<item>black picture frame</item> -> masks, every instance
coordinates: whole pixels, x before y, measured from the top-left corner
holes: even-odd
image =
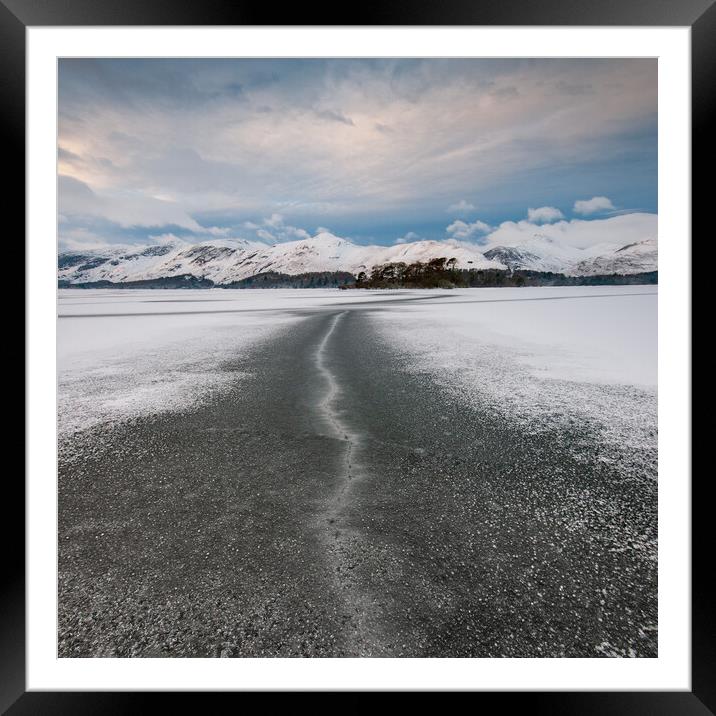
[[[379,4],[371,3],[342,12],[297,5],[280,10],[281,25],[441,25],[690,26],[692,41],[692,144],[699,149],[692,156],[692,177],[712,167],[716,93],[716,0],[568,0],[492,0],[444,0],[440,3],[384,1]],[[0,0],[0,120],[7,177],[25,177],[25,31],[28,26],[184,25],[276,25],[277,12],[273,7],[236,0],[154,0],[150,4],[144,0]],[[477,693],[477,704],[487,708],[491,701],[499,700],[499,707],[554,714],[716,714],[716,621],[710,584],[712,532],[706,512],[712,509],[706,497],[709,477],[706,473],[692,482],[692,690],[688,692],[639,692]],[[25,496],[21,478],[6,471],[2,594],[0,598],[0,710],[13,716],[28,714],[114,714],[145,711],[166,705],[166,700],[177,693],[25,692],[25,554],[9,513],[22,514]],[[705,182],[692,182],[692,226],[704,225],[706,211],[711,207]],[[6,207],[20,207],[24,202],[25,182],[17,180],[6,187]],[[181,694],[184,709],[218,694]],[[24,215],[18,208],[19,230],[24,232]]]

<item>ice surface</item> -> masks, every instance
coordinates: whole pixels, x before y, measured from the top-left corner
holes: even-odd
[[[106,421],[189,406],[241,376],[221,370],[221,366],[311,311],[369,307],[380,334],[403,354],[408,369],[429,374],[467,404],[477,400],[532,428],[561,421],[588,425],[601,433],[604,444],[623,454],[647,451],[655,461],[657,358],[657,289],[653,286],[604,286],[598,287],[473,289],[421,291],[343,291],[331,289],[232,290],[60,290],[58,302],[58,332],[59,430],[61,435]]]
[[[58,382],[58,429],[60,436],[101,423],[122,420],[154,412],[184,408],[218,390],[240,376],[220,370],[221,365],[296,318],[284,313],[280,315],[250,312],[212,312],[238,303],[223,291],[223,297],[210,296],[210,291],[90,291],[62,290],[59,294],[57,345]]]
[[[416,302],[400,307],[399,313],[389,310],[382,313],[383,321],[399,330],[397,334],[405,341],[412,336],[417,344],[423,340],[440,344],[448,332],[453,338],[441,353],[461,362],[467,354],[491,345],[493,350],[509,354],[538,376],[603,383],[655,386],[657,381],[657,289],[653,286],[585,286],[566,288],[493,288],[456,290],[449,293],[439,292],[445,298],[435,302]]]
[[[405,304],[373,314],[383,336],[403,354],[409,370],[430,375],[466,404],[485,404],[510,419],[522,422],[526,429],[578,426],[598,436],[602,459],[621,461],[626,471],[636,475],[655,475],[657,432],[657,294],[656,286],[606,286],[602,287],[483,289],[456,290],[442,300]]]
[[[221,365],[270,337],[277,330],[300,319],[296,310],[316,310],[339,303],[364,304],[394,296],[397,292],[348,292],[335,289],[295,290],[103,290],[61,289],[58,293],[57,363],[58,369],[58,431],[61,436],[104,422],[117,421],[156,412],[184,408],[210,395],[240,377],[236,372],[222,371]]]

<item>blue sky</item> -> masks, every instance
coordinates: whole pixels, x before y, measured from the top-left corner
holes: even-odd
[[[110,244],[146,244],[176,236],[194,242],[220,237],[286,241],[313,235],[323,228],[361,243],[457,238],[479,242],[503,222],[530,221],[535,224],[595,220],[632,212],[657,213],[657,61],[652,59],[468,60],[262,60],[220,59],[114,60],[62,59],[59,66],[59,234],[61,248],[81,249]]]

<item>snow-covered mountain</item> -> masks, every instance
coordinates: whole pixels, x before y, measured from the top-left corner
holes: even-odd
[[[601,273],[634,273],[657,270],[657,241],[648,240],[625,246],[605,243],[585,250],[567,246],[547,237],[535,235],[521,246],[497,246],[488,248],[454,240],[440,241],[427,240],[388,246],[370,246],[358,245],[323,231],[312,238],[272,245],[249,240],[216,240],[193,244],[181,242],[131,248],[116,248],[63,252],[58,257],[58,279],[71,283],[88,283],[100,281],[121,282],[150,280],[190,275],[199,279],[208,279],[219,285],[234,282],[260,273],[271,272],[293,275],[310,272],[348,272],[356,275],[362,271],[369,272],[375,266],[391,262],[426,262],[434,258],[455,258],[459,269],[525,269],[556,272],[574,275],[591,275]]]
[[[520,246],[496,246],[484,251],[485,257],[503,264],[512,270],[523,269],[537,271],[547,271],[577,276],[615,274],[632,274],[656,271],[658,266],[658,249],[656,239],[649,239],[625,245],[602,243],[586,248],[577,248],[563,244],[551,238],[537,234]]]
[[[422,241],[391,246],[362,246],[325,232],[308,239],[271,245],[255,241],[212,241],[191,245],[177,243],[126,250],[103,250],[61,253],[58,262],[58,279],[75,283],[106,281],[119,282],[144,280],[186,275],[209,279],[217,284],[224,284],[269,271],[292,275],[309,272],[346,271],[356,275],[362,271],[370,272],[373,266],[400,261],[410,263],[439,257],[456,258],[459,268],[503,268],[502,264],[488,259],[478,250],[456,242]]]
[[[650,239],[626,245],[580,261],[574,268],[573,272],[578,275],[591,275],[616,273],[623,274],[632,274],[657,270],[658,249],[656,240]]]

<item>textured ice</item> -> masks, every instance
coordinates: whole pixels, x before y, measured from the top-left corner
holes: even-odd
[[[599,459],[620,461],[626,474],[639,479],[656,474],[657,414],[657,289],[653,286],[496,289],[470,289],[450,292],[450,296],[434,302],[419,301],[373,314],[382,334],[403,353],[412,371],[429,375],[467,405],[478,402],[532,430],[549,427],[577,427],[582,434],[586,429],[600,447]],[[575,452],[581,454],[581,446],[574,444]]]
[[[228,290],[60,290],[59,295],[58,344],[59,430],[62,435],[101,422],[187,406],[241,376],[221,370],[222,365],[308,311],[368,307],[380,301],[380,310],[371,312],[382,335],[404,354],[411,370],[429,374],[466,403],[478,401],[533,429],[546,424],[585,425],[600,434],[604,447],[602,459],[656,461],[657,289],[652,286],[496,289],[470,289],[445,291]]]
[[[224,372],[222,365],[271,336],[276,330],[300,319],[297,311],[319,310],[340,303],[364,304],[399,296],[400,292],[341,291],[336,289],[294,290],[103,290],[61,289],[58,294],[57,364],[58,368],[58,431],[61,436],[105,422],[114,422],[152,413],[186,408],[218,391],[242,376],[235,371]]]
[[[237,373],[222,371],[222,365],[295,318],[286,313],[276,315],[252,312],[205,313],[233,303],[210,297],[204,291],[195,296],[183,291],[140,292],[60,291],[57,350],[58,370],[58,430],[60,437],[101,423],[120,421],[147,414],[186,408],[218,391],[241,376]]]

